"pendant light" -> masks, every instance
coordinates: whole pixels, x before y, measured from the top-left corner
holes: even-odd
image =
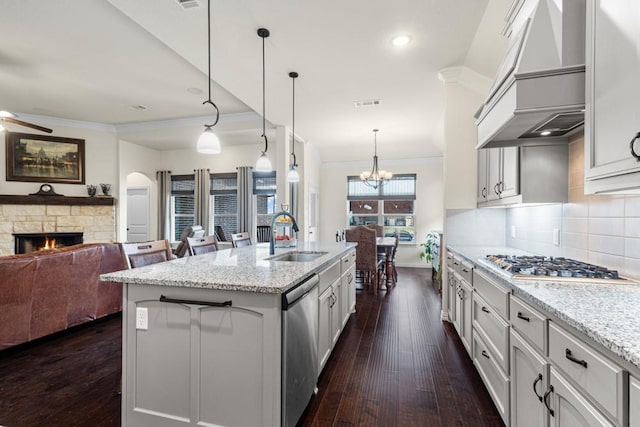
[[[290,72],[289,76],[292,80],[292,143],[292,150],[291,154],[293,161],[288,172],[287,178],[288,182],[292,183],[296,183],[300,181],[300,177],[296,167],[298,167],[295,154],[295,79],[300,75],[296,72]]]
[[[258,172],[272,172],[272,167],[271,162],[267,156],[268,146],[268,140],[266,135],[265,118],[265,38],[269,37],[270,33],[268,29],[261,28],[257,30],[258,36],[262,38],[262,76],[263,80],[262,97],[262,120],[263,128],[261,137],[264,138],[265,148],[261,155],[256,162],[255,170]]]
[[[375,189],[379,188],[387,182],[393,177],[392,173],[383,170],[379,170],[378,166],[377,147],[377,135],[378,129],[373,129],[374,135],[374,153],[372,169],[371,171],[365,171],[360,174],[360,177],[363,183]]]
[[[204,154],[219,154],[221,150],[220,142],[217,136],[211,128],[215,126],[218,122],[220,113],[218,107],[211,99],[211,11],[211,0],[208,0],[207,18],[208,26],[208,99],[202,103],[204,104],[210,104],[216,111],[215,121],[209,125],[205,124],[205,129],[198,139],[197,144],[197,152]]]

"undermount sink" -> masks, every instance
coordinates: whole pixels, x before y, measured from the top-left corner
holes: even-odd
[[[300,251],[292,251],[279,255],[273,256],[266,259],[272,261],[278,261],[301,262],[309,262],[314,260],[322,256],[327,254],[328,252],[301,251]]]

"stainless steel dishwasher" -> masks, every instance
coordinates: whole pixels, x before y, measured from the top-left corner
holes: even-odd
[[[295,426],[306,407],[316,388],[317,376],[318,300],[319,275],[315,274],[282,295],[282,426]]]

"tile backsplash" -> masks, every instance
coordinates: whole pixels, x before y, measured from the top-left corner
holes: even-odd
[[[625,276],[640,279],[640,196],[606,195],[584,195],[584,143],[581,135],[572,139],[569,146],[569,203],[506,209],[506,219],[505,236],[507,245],[539,254],[568,257],[618,270]],[[554,230],[558,230],[559,240],[558,245],[554,244]]]

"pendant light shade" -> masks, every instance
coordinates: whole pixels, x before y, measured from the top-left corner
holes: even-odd
[[[292,138],[291,142],[292,148],[291,157],[292,155],[292,162],[289,169],[287,177],[288,182],[295,183],[300,181],[300,177],[296,167],[298,167],[296,158],[295,153],[295,79],[300,75],[296,72],[290,72],[289,76],[292,80]]]
[[[202,134],[199,137],[197,143],[197,152],[204,154],[218,154],[221,152],[221,148],[219,139],[210,127],[206,127]]]
[[[204,104],[210,104],[215,109],[216,113],[215,121],[209,125],[205,124],[205,129],[198,139],[197,144],[197,152],[204,154],[219,154],[221,151],[220,141],[211,128],[217,124],[219,119],[219,110],[216,104],[211,99],[211,0],[208,0],[207,18],[208,28],[207,36],[208,42],[208,99],[202,103]]]
[[[364,171],[360,174],[360,178],[363,183],[375,189],[379,188],[391,179],[393,175],[391,172],[384,171],[379,169],[378,165],[377,146],[377,135],[378,129],[373,129],[374,135],[374,152],[373,163],[371,171]]]
[[[272,172],[272,167],[271,162],[267,156],[268,146],[268,140],[266,135],[265,114],[265,39],[270,36],[269,30],[264,28],[257,29],[257,35],[262,38],[262,77],[263,81],[262,96],[262,105],[263,109],[262,114],[262,123],[263,127],[261,136],[264,140],[265,148],[262,152],[256,163],[255,170],[258,172]]]

